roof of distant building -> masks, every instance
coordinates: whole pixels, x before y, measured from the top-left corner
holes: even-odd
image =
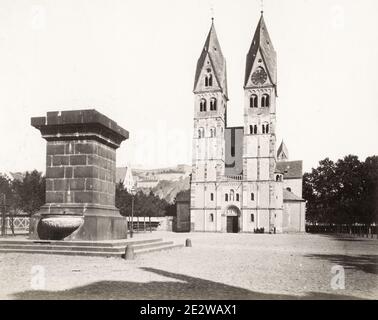
[[[283,192],[283,200],[284,202],[287,201],[304,202],[305,200],[300,197],[296,195],[292,192],[286,189],[284,189]]]
[[[302,167],[303,161],[277,161],[276,168],[276,170],[282,173],[285,180],[286,179],[302,178]]]

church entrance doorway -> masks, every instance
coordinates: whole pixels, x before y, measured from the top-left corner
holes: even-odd
[[[232,205],[228,207],[227,207],[225,212],[226,214],[226,229],[227,233],[238,233],[240,228],[240,215],[241,215],[240,211],[237,206]]]
[[[237,233],[238,231],[238,217],[236,216],[227,216],[227,233]]]

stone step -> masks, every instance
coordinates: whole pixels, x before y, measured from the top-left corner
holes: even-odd
[[[123,253],[121,252],[108,252],[90,251],[86,251],[64,250],[46,250],[24,249],[6,249],[0,248],[0,253],[18,253],[39,254],[46,254],[67,255],[73,255],[78,256],[76,255],[85,256],[90,256],[111,257],[121,257]]]
[[[139,249],[134,251],[134,254],[137,256],[149,253],[154,252],[171,249],[184,247],[184,245],[182,244],[172,244],[170,245],[166,245],[153,248]]]
[[[158,242],[147,244],[140,244],[132,245],[134,249],[134,253],[137,250],[139,250],[151,248],[159,247],[167,245],[170,245],[174,243],[173,241],[160,241],[162,242]],[[125,247],[124,248],[125,250]]]
[[[57,251],[91,251],[96,252],[94,251],[105,252],[123,252],[126,246],[112,247],[101,247],[95,246],[97,247],[83,246],[74,246],[52,245],[35,245],[29,244],[25,245],[19,244],[0,244],[0,249],[16,249],[14,250],[23,249],[41,251],[52,251],[50,250]]]
[[[8,243],[5,243],[0,244],[0,253],[17,253],[48,254],[71,255],[89,256],[108,257],[120,257],[124,256],[125,249],[126,245],[114,247],[101,247],[97,246],[93,247],[87,246],[64,246],[60,244],[58,245],[37,244],[37,245],[29,243],[24,245]],[[136,256],[152,252],[182,247],[182,244],[176,244],[172,241],[162,241],[162,239],[150,239],[148,240],[136,240],[128,241],[127,244],[132,244],[134,248],[134,252]]]
[[[102,241],[74,241],[52,240],[53,241],[45,240],[22,240],[4,239],[0,240],[0,247],[3,245],[32,245],[37,246],[35,245],[42,246],[59,246],[72,247],[76,246],[85,247],[106,247],[108,248],[124,246],[131,244],[133,245],[140,244],[158,242],[160,242],[164,239],[158,238],[152,239],[131,240],[127,239],[116,240]]]
[[[119,246],[115,247],[101,247],[97,246],[93,247],[87,246],[72,246],[54,245],[42,244],[44,245],[34,244],[0,244],[0,248],[9,249],[24,249],[40,251],[43,250],[50,251],[48,250],[59,251],[82,251],[115,252],[115,253],[119,252],[124,253],[126,245]],[[128,245],[132,244],[134,248],[150,248],[159,246],[164,245],[172,244],[172,241],[159,241],[134,241],[126,244]]]

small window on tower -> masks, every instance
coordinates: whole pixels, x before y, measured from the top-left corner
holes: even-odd
[[[210,195],[210,200],[213,201],[214,201],[214,195],[212,192]]]
[[[250,96],[250,108],[257,108],[258,106],[258,99],[257,95],[254,94]]]
[[[251,222],[254,222],[254,214],[251,214]]]
[[[251,193],[251,201],[254,201],[254,193]]]
[[[261,107],[269,107],[270,105],[270,98],[268,94],[264,94],[261,99]]]
[[[240,198],[239,193],[236,193],[236,201],[240,201],[239,198]]]
[[[210,110],[212,111],[216,111],[217,107],[217,102],[216,98],[211,98],[210,103]]]
[[[206,101],[205,99],[201,99],[200,102],[200,112],[206,112],[207,107],[206,105]]]
[[[211,213],[209,219],[210,217],[209,221],[210,219],[210,222],[214,222],[214,215],[215,214]]]
[[[228,194],[226,192],[225,197],[225,201],[228,202]]]
[[[212,86],[212,74],[210,74],[209,77],[209,86]]]

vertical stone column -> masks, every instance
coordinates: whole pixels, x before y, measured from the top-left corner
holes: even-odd
[[[46,203],[33,218],[31,234],[34,238],[49,239],[61,239],[100,240],[125,238],[127,230],[125,218],[121,217],[115,203],[116,150],[120,145],[122,141],[128,139],[128,132],[119,126],[113,121],[95,110],[74,110],[76,111],[48,112],[46,117],[31,118],[31,124],[41,132],[43,138],[47,140],[46,159]]]

